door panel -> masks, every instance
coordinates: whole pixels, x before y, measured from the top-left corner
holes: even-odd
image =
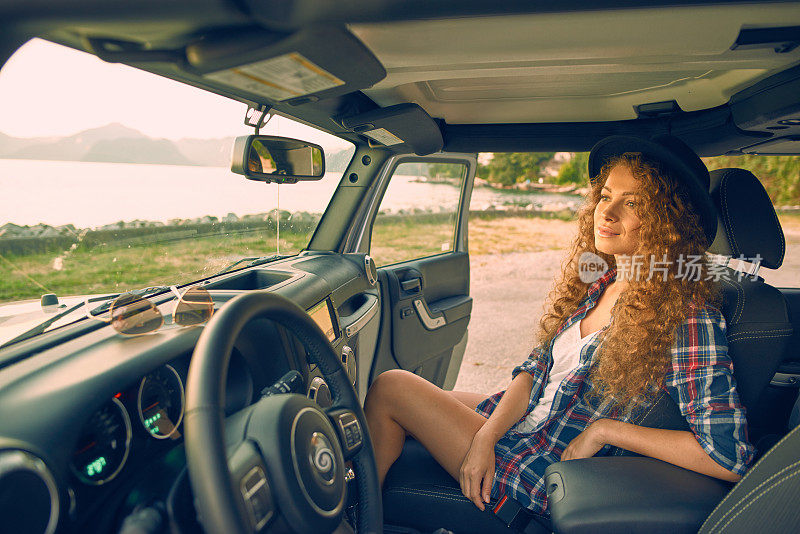
[[[472,306],[472,299],[469,295],[469,259],[467,253],[453,253],[441,258],[436,257],[408,262],[396,267],[385,268],[388,287],[387,295],[391,311],[392,347],[395,359],[402,368],[412,370],[419,368],[428,360],[448,352],[459,342],[466,332]]]
[[[413,372],[439,386],[453,388],[466,345],[467,331],[472,308],[472,299],[469,294],[469,259],[466,240],[468,209],[476,165],[475,155],[460,154],[455,155],[438,155],[427,158],[413,157],[398,157],[387,162],[386,182],[382,189],[390,199],[389,179],[397,168],[402,180],[408,178],[401,165],[409,163],[430,163],[438,172],[450,165],[457,165],[464,168],[463,181],[460,188],[453,187],[452,181],[442,187],[452,188],[452,202],[431,215],[423,214],[420,218],[421,224],[406,226],[405,234],[395,233],[386,238],[387,231],[374,233],[369,226],[370,245],[383,246],[374,253],[380,258],[395,258],[396,263],[378,268],[381,303],[380,329],[370,380],[385,370],[399,368]],[[409,244],[409,250],[421,250],[425,257],[401,257],[404,242]],[[452,213],[449,234],[443,230],[441,211]],[[370,225],[375,222],[380,203],[375,200]],[[446,252],[435,253],[438,248]],[[416,217],[416,210],[409,217]]]

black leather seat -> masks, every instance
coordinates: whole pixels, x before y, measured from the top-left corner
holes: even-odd
[[[785,533],[796,533],[800,524],[800,507],[798,507],[798,495],[800,495],[800,426],[796,426],[768,450],[762,457],[716,507],[700,528],[699,534],[745,533],[760,532]],[[793,409],[800,410],[800,398]]]
[[[724,281],[723,292],[724,302],[722,311],[727,323],[727,337],[739,394],[746,409],[751,440],[755,443],[762,435],[777,430],[765,427],[763,422],[771,419],[764,412],[772,407],[759,402],[786,353],[793,329],[786,300],[780,291],[766,283],[760,278],[745,277],[740,281],[738,275]],[[731,258],[753,258],[760,255],[760,265],[754,266],[776,269],[781,266],[785,252],[784,235],[773,206],[763,186],[751,172],[741,169],[728,168],[711,171],[711,194],[719,213],[718,232],[708,252]]]
[[[459,485],[436,461],[418,441],[408,438],[400,457],[388,472],[384,483],[383,498],[384,522],[390,532],[388,525],[400,525],[413,528],[425,533],[429,533],[439,528],[444,528],[458,534],[509,534],[517,531],[509,528],[490,511],[496,503],[494,499],[481,511],[461,493]],[[540,534],[550,532],[549,522],[543,517],[541,521],[531,521],[525,532],[531,534]]]

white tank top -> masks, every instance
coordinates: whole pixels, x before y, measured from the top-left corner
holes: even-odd
[[[556,393],[561,383],[580,363],[580,355],[584,346],[590,342],[599,330],[584,337],[580,334],[580,321],[577,321],[560,333],[554,341],[552,350],[553,364],[545,388],[534,409],[516,427],[517,432],[531,432],[535,426],[548,417]]]

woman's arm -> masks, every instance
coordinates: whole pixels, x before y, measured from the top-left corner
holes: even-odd
[[[525,415],[529,402],[534,379],[529,373],[521,372],[514,378],[487,421],[478,432],[482,437],[491,439],[493,447],[505,433]]]
[[[730,471],[713,460],[705,451],[699,443],[692,432],[648,428],[611,419],[598,419],[568,445],[560,459],[565,460],[590,457],[599,451],[606,444],[622,448],[642,455],[654,458],[703,474],[731,482],[738,482],[742,477]]]
[[[480,510],[484,510],[483,502],[488,503],[494,478],[495,464],[494,447],[501,437],[517,422],[525,415],[533,385],[533,378],[528,372],[520,372],[514,378],[487,421],[483,425],[475,434],[469,449],[462,462],[459,477],[459,483],[465,496],[472,500]]]

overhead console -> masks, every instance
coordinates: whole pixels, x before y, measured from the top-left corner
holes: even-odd
[[[443,150],[443,138],[440,128],[422,107],[413,103],[408,103],[386,107],[347,117],[340,119],[343,126],[367,138],[372,146],[385,146],[391,149],[405,151],[409,149],[417,155],[426,155]]]
[[[742,154],[789,155],[800,154],[800,65],[770,77],[752,87],[738,93],[731,98],[731,112],[734,123],[741,130],[763,133],[765,137],[749,146],[741,149]]]

